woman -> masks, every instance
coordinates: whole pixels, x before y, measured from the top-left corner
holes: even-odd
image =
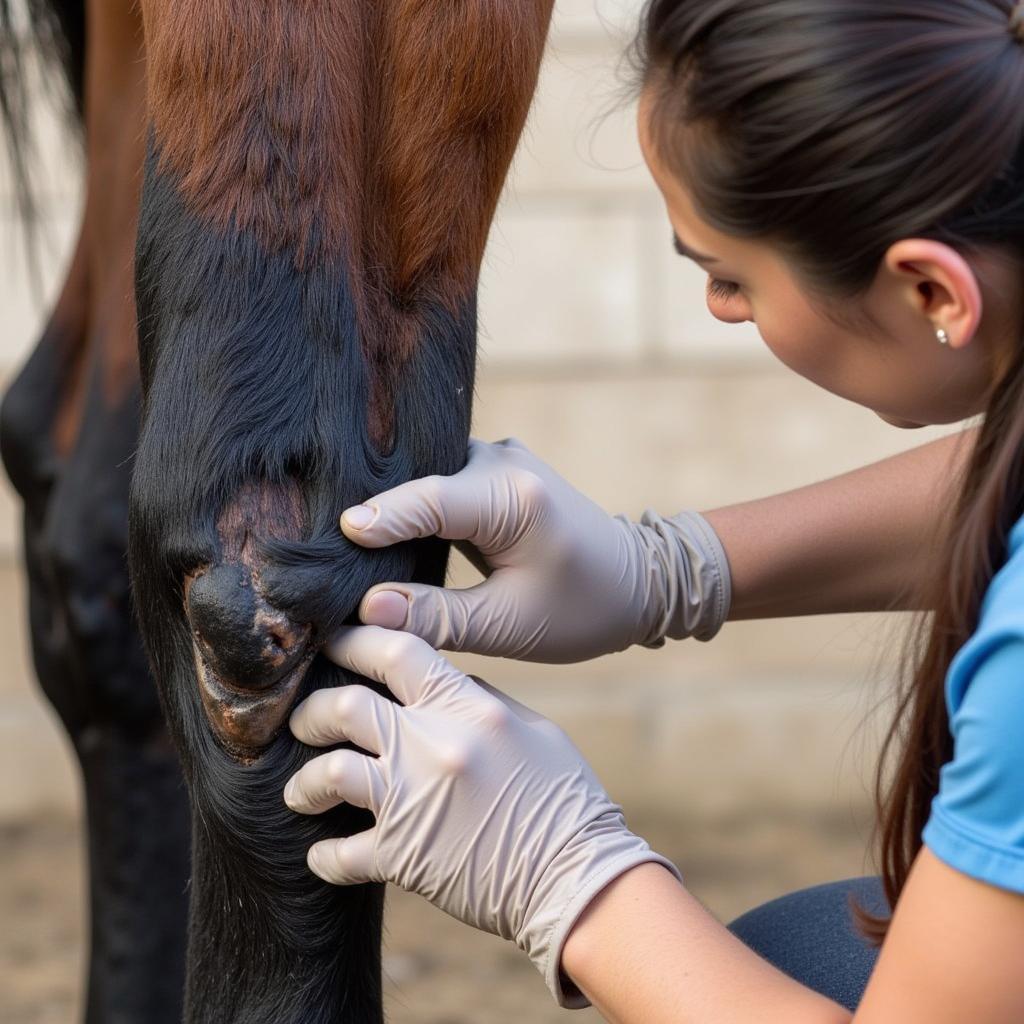
[[[313,847],[309,866],[329,881],[387,880],[420,893],[459,919],[514,940],[532,957],[563,1006],[593,1005],[614,1021],[1011,1022],[1024,1017],[1024,696],[1024,3],[982,0],[650,0],[642,22],[640,132],[646,161],[665,200],[678,251],[708,270],[708,307],[722,321],[755,321],[765,342],[793,371],[903,427],[985,416],[979,429],[799,492],[698,515],[613,520],[517,444],[474,445],[462,474],[410,483],[343,514],[342,529],[355,542],[376,547],[431,533],[471,543],[489,565],[490,578],[472,591],[450,592],[399,584],[373,588],[360,609],[365,624],[339,635],[330,652],[340,664],[389,685],[400,706],[358,686],[314,694],[292,716],[293,733],[310,745],[357,744],[316,758],[291,780],[285,798],[296,811],[313,814],[345,799],[376,813],[372,831]],[[676,870],[630,831],[576,750],[552,723],[453,668],[433,647],[563,662],[688,635],[711,640],[725,619],[884,608],[922,608],[932,612],[890,740],[899,761],[881,789],[882,882],[798,894],[740,921],[733,935],[689,896]],[[858,907],[854,928],[846,898],[852,892]]]

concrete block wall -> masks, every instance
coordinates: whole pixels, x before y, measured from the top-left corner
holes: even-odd
[[[824,394],[775,363],[751,326],[721,326],[705,311],[703,274],[671,251],[669,226],[636,146],[632,105],[622,99],[621,59],[640,6],[638,0],[560,0],[534,109],[492,232],[481,283],[481,363],[474,431],[486,439],[516,434],[612,511],[709,507],[803,484],[921,442],[934,433],[901,434],[859,409]],[[863,803],[878,730],[856,728],[886,687],[892,666],[879,643],[901,625],[880,615],[730,625],[711,645],[679,644],[660,652],[632,652],[590,664],[556,669],[465,659],[468,666],[564,723],[626,807],[669,814],[735,812],[751,802],[811,809]],[[78,796],[67,746],[30,682],[18,573],[17,505],[5,483],[0,488],[0,594],[7,652],[0,679],[0,778],[23,780],[0,788],[0,819],[46,809],[75,810]],[[43,264],[42,302],[31,291],[12,215],[0,221],[0,380],[8,380],[28,351],[58,282],[75,229],[81,187],[72,153],[51,119],[44,122],[44,225],[54,249]],[[9,210],[9,183],[0,196],[0,209]],[[471,579],[462,566],[455,581]]]
[[[612,369],[626,365],[672,362],[696,367],[705,360],[764,365],[768,360],[752,326],[725,327],[708,315],[704,302],[705,276],[672,250],[670,228],[658,195],[648,177],[636,139],[634,91],[625,55],[641,5],[637,0],[572,0],[558,5],[533,110],[492,235],[481,283],[481,351],[487,367],[574,365]]]

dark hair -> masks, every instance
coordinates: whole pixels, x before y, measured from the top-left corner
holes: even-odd
[[[31,91],[35,87],[49,93],[49,98],[65,115],[70,126],[80,127],[84,104],[85,10],[84,0],[25,0],[20,21],[13,0],[0,0],[0,123],[7,145],[7,157],[19,214],[30,224],[36,220],[37,213],[31,178],[34,152],[31,126],[33,110]],[[61,74],[55,78],[31,73],[34,57],[41,58],[42,64],[60,69]]]
[[[649,0],[636,46],[650,111],[651,138],[663,160],[687,184],[703,217],[728,235],[762,238],[782,247],[804,281],[823,296],[854,297],[870,284],[889,245],[904,237],[935,238],[965,253],[996,245],[1024,257],[1024,49],[1010,32],[1011,0],[732,0]],[[889,904],[894,906],[921,845],[921,834],[952,747],[943,684],[952,657],[977,627],[980,603],[994,571],[1005,561],[1008,531],[1024,511],[1024,344],[993,388],[956,506],[949,514],[932,578],[924,582],[920,606],[930,612],[908,650],[912,667],[898,695],[898,709],[884,745],[876,788],[882,873]],[[889,921],[858,911],[862,929],[880,943]],[[884,769],[895,753],[894,772]]]

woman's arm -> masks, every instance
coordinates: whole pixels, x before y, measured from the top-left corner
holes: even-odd
[[[426,896],[447,913],[478,928],[512,938],[533,960],[562,1006],[582,1006],[581,990],[614,1024],[761,1024],[850,1024],[850,1013],[768,965],[713,919],[683,887],[673,866],[632,833],[576,748],[557,726],[483,682],[464,675],[421,639],[377,628],[342,629],[325,648],[325,654],[350,672],[388,686],[398,703],[358,683],[314,692],[292,715],[291,731],[307,745],[334,748],[307,762],[289,781],[284,800],[298,813],[317,814],[344,801],[371,810],[376,824],[355,836],[321,841],[310,850],[309,865],[321,878],[341,884],[389,881]],[[856,1019],[857,1024],[1014,1024],[1024,1019],[1024,979],[1016,955],[1024,946],[1024,896],[977,881],[941,862],[925,847],[915,862]],[[361,749],[338,749],[339,742],[351,742]]]
[[[723,543],[732,573],[731,621],[841,612],[915,609],[913,587],[923,576],[934,553],[934,545],[956,499],[958,481],[976,437],[976,427],[840,476],[782,494],[703,513]]]
[[[660,866],[646,863],[618,877],[586,908],[563,947],[562,968],[611,1024],[752,1024],[763,1021],[784,1021],[788,1024],[847,1024],[851,1015],[837,1004],[794,981],[755,954],[710,915],[674,877]]]
[[[886,941],[855,1017],[856,1024],[965,1024],[1017,1024],[1024,1019],[1024,978],[1020,969],[1020,950],[1024,948],[1024,896],[974,879],[941,861],[925,845],[917,857],[896,908]]]
[[[344,512],[340,525],[349,540],[372,549],[431,534],[473,546],[482,559],[486,582],[463,590],[404,583],[383,583],[367,592],[359,611],[364,623],[415,633],[437,648],[544,662],[581,661],[630,646],[693,636],[710,640],[725,619],[765,618],[829,612],[911,608],[905,588],[924,573],[931,540],[955,499],[955,482],[973,443],[972,431],[799,490],[698,515],[688,511],[668,519],[647,512],[639,524],[607,514],[518,442],[472,443],[466,468],[453,476],[414,480]]]
[[[563,947],[562,968],[612,1024],[754,1024],[765,1020],[794,1024],[963,1024],[1015,1024],[1024,1018],[1024,989],[1017,954],[1024,945],[1024,897],[975,880],[948,866],[923,847],[895,911],[890,933],[855,1016],[768,965],[710,916],[670,874],[654,864],[640,865],[612,882],[581,916]]]

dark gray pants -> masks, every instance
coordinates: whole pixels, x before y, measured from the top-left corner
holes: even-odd
[[[858,904],[876,915],[889,912],[878,877],[865,877],[825,884],[786,895],[752,910],[735,920],[729,927],[745,944],[786,974],[853,1011],[857,1007],[877,958],[877,951],[862,938],[855,928],[849,902],[852,893]]]

